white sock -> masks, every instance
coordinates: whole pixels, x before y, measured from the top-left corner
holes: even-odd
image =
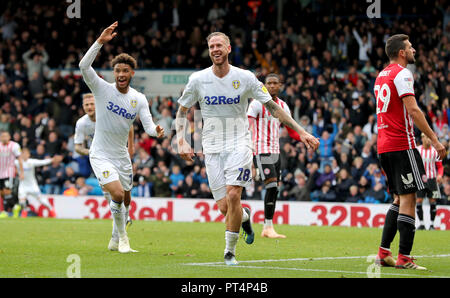
[[[227,231],[225,233],[226,246],[225,251],[225,255],[227,252],[231,252],[234,256],[237,243],[239,237],[239,233]]]
[[[125,227],[126,229],[126,225],[129,214],[129,206],[125,206],[124,204],[124,212],[123,210],[124,222]]]
[[[242,217],[242,222],[245,222],[249,220],[249,215],[244,209],[243,207],[242,210],[243,212]]]
[[[113,220],[112,237],[112,239],[118,240],[119,238],[118,230],[117,229],[117,225],[115,221],[113,216],[112,215]],[[111,201],[111,196],[109,192],[105,192],[104,190],[103,194],[105,198],[108,202],[109,204]]]
[[[123,217],[124,209],[123,211],[122,203],[118,203],[111,200],[110,203],[110,207],[112,216],[116,225],[117,230],[119,237],[126,236],[125,223]]]
[[[265,219],[264,224],[264,228],[273,227],[273,223],[271,219],[269,220],[270,219]]]

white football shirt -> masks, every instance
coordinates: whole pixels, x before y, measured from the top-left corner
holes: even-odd
[[[19,187],[24,189],[31,190],[35,189],[34,190],[38,191],[39,187],[35,176],[35,167],[38,167],[47,165],[51,164],[52,160],[52,159],[39,160],[37,159],[30,158],[28,159],[23,161],[24,179],[19,181]],[[19,164],[18,160],[15,160],[15,164],[17,168],[19,168]]]
[[[156,136],[156,126],[153,121],[150,112],[148,102],[145,95],[130,87],[126,94],[122,94],[116,87],[115,82],[109,83],[99,77],[95,72],[91,65],[102,45],[96,41],[91,47],[82,59],[79,64],[83,78],[86,83],[95,97],[96,117],[95,133],[90,150],[90,156],[93,157],[119,158],[128,156],[127,145],[128,135],[130,128],[138,115],[146,133],[152,136]]]
[[[203,152],[208,153],[231,152],[241,150],[245,151],[252,148],[248,122],[246,113],[248,104],[250,98],[254,98],[262,103],[268,102],[271,98],[265,86],[250,71],[241,69],[230,65],[230,69],[227,75],[222,78],[217,77],[213,72],[212,66],[203,70],[196,72],[191,75],[182,95],[177,102],[182,106],[190,109],[197,101],[200,106],[202,116],[204,121],[202,135]]]
[[[94,137],[95,129],[95,122],[91,120],[89,116],[86,114],[77,120],[75,128],[74,143],[75,144],[83,144],[85,140],[87,143],[87,147],[88,149],[91,145],[92,141]]]

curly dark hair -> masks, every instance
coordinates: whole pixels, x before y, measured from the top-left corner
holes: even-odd
[[[123,53],[114,57],[111,62],[111,66],[113,69],[115,65],[121,63],[128,64],[132,69],[136,69],[137,67],[137,63],[135,59],[131,56],[129,54]]]

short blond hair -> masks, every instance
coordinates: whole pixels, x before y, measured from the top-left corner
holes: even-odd
[[[87,98],[94,97],[93,93],[87,93],[83,94],[83,98],[82,96],[83,100]]]
[[[222,37],[226,41],[227,45],[230,45],[230,39],[225,33],[219,32],[213,32],[209,34],[206,39],[208,44],[209,44],[210,39],[213,37],[218,36]]]

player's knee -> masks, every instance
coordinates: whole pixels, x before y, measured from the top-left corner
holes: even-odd
[[[113,200],[117,202],[121,202],[125,199],[124,198],[125,193],[123,189],[117,189],[110,191],[110,192],[112,199]]]
[[[228,202],[234,206],[237,204],[240,204],[240,200],[242,192],[242,188],[240,187],[230,187],[227,192]]]

